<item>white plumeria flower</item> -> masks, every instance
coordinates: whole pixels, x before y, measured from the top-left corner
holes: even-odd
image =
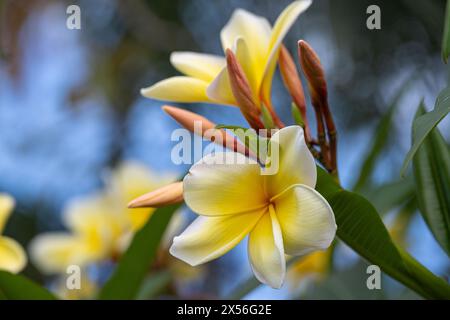
[[[299,0],[293,2],[282,11],[272,28],[267,19],[242,9],[235,10],[231,18],[221,31],[220,36],[224,53],[228,49],[233,51],[246,76],[249,81],[257,106],[261,105],[260,100],[269,100],[271,85],[281,43],[283,39],[299,15],[311,5],[311,0]],[[178,102],[208,102],[231,105],[237,105],[230,86],[225,58],[221,56],[192,52],[172,52],[170,60],[171,64],[184,75],[172,77],[161,81],[147,88],[141,90],[142,95],[149,98]]]
[[[328,248],[335,236],[336,226],[334,215],[330,205],[314,188],[316,183],[317,171],[314,159],[306,145],[301,126],[290,126],[277,131],[269,141],[279,144],[279,171],[273,175],[261,175],[261,169],[256,162],[247,161],[242,154],[232,152],[211,154],[205,157],[193,166],[184,179],[184,198],[187,204],[192,210],[200,215],[182,234],[174,238],[170,251],[172,255],[194,266],[213,260],[223,255],[239,243],[245,236],[249,235],[248,248],[249,259],[255,276],[262,282],[274,288],[280,288],[284,281],[286,270],[285,254],[297,256]],[[229,159],[233,156],[237,164],[217,164],[224,156]]]

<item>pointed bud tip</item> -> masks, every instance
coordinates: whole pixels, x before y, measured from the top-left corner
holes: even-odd
[[[312,58],[318,59],[318,55],[317,54],[314,50],[307,42],[303,40],[299,40],[298,43],[298,47],[301,59],[303,58],[307,58],[311,59]]]
[[[179,182],[175,182],[145,194],[133,200],[128,203],[128,208],[142,208],[151,207],[156,208],[172,204],[179,203],[183,201],[183,184],[180,180]]]
[[[309,50],[307,51],[313,51],[312,46],[311,48],[311,44],[310,46],[309,43],[304,40],[299,40],[298,43],[298,47],[303,51]]]
[[[131,209],[135,208],[135,201],[134,200],[130,202],[129,202],[127,206],[127,208]]]
[[[172,115],[178,111],[182,110],[182,109],[175,107],[167,105],[165,105],[160,108],[166,113],[172,116]]]

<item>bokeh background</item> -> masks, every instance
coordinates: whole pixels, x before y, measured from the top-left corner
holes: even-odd
[[[139,89],[177,73],[169,63],[169,53],[175,50],[198,51],[221,54],[219,33],[235,8],[241,7],[268,18],[272,23],[290,1],[222,0],[135,0],[129,1],[97,0],[93,1],[1,0],[0,8],[0,191],[12,194],[17,199],[17,206],[5,233],[18,239],[25,247],[37,233],[63,229],[60,217],[65,205],[73,198],[91,194],[104,186],[104,171],[126,160],[138,161],[158,173],[180,174],[188,168],[171,163],[170,152],[174,144],[170,139],[171,132],[178,126],[159,108],[163,103],[142,98]],[[373,144],[380,120],[395,105],[392,124],[386,130],[382,153],[377,159],[369,184],[375,186],[399,179],[399,168],[409,147],[412,118],[421,98],[432,109],[436,95],[447,85],[449,73],[440,56],[445,0],[400,0],[396,1],[316,0],[294,25],[283,43],[294,53],[298,38],[307,40],[321,57],[329,83],[330,103],[339,131],[339,165],[343,186],[352,189],[358,178],[362,163]],[[366,265],[348,247],[337,245],[332,275],[320,283],[301,281],[278,291],[261,286],[246,298],[415,298],[414,293],[383,277],[383,290],[368,291],[365,285]],[[184,296],[211,297],[223,296],[251,274],[243,243],[235,250],[202,269],[203,276],[179,289]],[[435,273],[449,277],[450,263],[427,229],[419,214],[411,214],[405,239],[409,249],[416,258]],[[182,105],[218,123],[245,125],[237,108],[200,104]],[[277,111],[285,122],[290,123],[290,100],[277,75],[273,92]],[[66,25],[66,7],[75,3],[81,7],[82,30],[67,30]],[[366,8],[373,3],[381,7],[381,30],[368,30]],[[23,273],[49,286],[53,278],[42,275],[31,263]],[[439,126],[446,139],[450,138],[449,121],[445,120]],[[389,213],[384,219],[389,225]]]

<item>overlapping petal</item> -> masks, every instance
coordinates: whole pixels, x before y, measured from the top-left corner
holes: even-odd
[[[246,76],[253,94],[255,101],[259,101],[258,92],[263,72],[263,68],[257,66],[257,63],[254,58],[253,53],[245,39],[241,37],[236,38],[232,49],[236,57]],[[226,104],[235,105],[237,104],[232,92],[227,68],[225,66],[207,88],[207,94],[210,99]]]
[[[231,89],[229,76],[228,73],[227,68],[223,68],[221,72],[217,76],[208,86],[206,90],[206,94],[208,98],[212,101],[222,104],[236,106],[237,104]]]
[[[236,9],[232,15],[228,23],[225,25],[220,34],[223,50],[232,49],[235,44],[236,39],[243,38],[247,44],[249,49],[256,64],[262,67],[269,47],[271,27],[269,22],[264,18],[242,9]]]
[[[239,153],[227,152],[221,152],[208,155],[203,158],[197,163],[193,165],[184,179],[184,198],[187,205],[195,212],[201,215],[213,216],[234,214],[253,210],[261,208],[266,205],[266,198],[264,194],[263,183],[259,165],[254,161]]]
[[[170,59],[171,64],[179,71],[188,76],[209,82],[213,80],[226,65],[226,62],[224,57],[209,54],[205,54],[192,52],[172,52]]]
[[[270,212],[266,212],[249,235],[248,249],[249,257],[252,269],[257,279],[262,282],[274,288],[280,288],[282,285],[285,277],[286,269],[286,264],[284,252],[282,233],[278,220],[274,211],[270,208]]]
[[[208,262],[221,256],[237,245],[253,228],[264,213],[263,209],[235,215],[218,216],[212,217],[200,216],[180,235],[174,238],[173,243],[170,249],[170,253],[174,256],[193,266]]]
[[[13,273],[17,273],[21,271],[25,266],[27,262],[26,254],[21,245],[14,240],[8,237],[0,237],[0,270],[5,270]]]
[[[275,196],[291,186],[295,184],[303,184],[314,188],[316,183],[317,176],[317,172],[314,158],[308,148],[305,141],[303,130],[300,126],[291,126],[278,130],[272,137],[270,141],[271,147],[271,158],[274,166],[278,167],[277,173],[272,175],[265,176],[265,183],[267,192],[271,197]]]
[[[303,255],[316,250],[322,250],[328,248],[335,236],[336,230],[336,225],[334,215],[332,209],[326,200],[315,190],[305,185],[298,185],[293,187],[274,200],[276,213],[279,221],[283,236],[285,252],[290,255]]]
[[[272,80],[276,65],[279,49],[282,41],[293,24],[301,13],[308,9],[312,2],[311,0],[299,0],[293,2],[287,7],[286,7],[277,19],[272,30],[269,43],[268,53],[266,58],[261,87],[262,92],[261,93],[264,98],[268,99],[270,96]]]

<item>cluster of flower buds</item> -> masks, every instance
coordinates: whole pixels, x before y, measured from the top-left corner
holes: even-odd
[[[330,173],[337,177],[337,136],[335,124],[329,106],[328,101],[327,86],[323,69],[319,57],[307,42],[300,40],[298,43],[298,53],[301,66],[308,82],[308,86],[312,104],[316,115],[317,129],[318,144],[320,148],[320,152],[312,152],[318,156],[318,159]],[[312,139],[310,149],[317,151],[313,146]]]
[[[293,58],[285,47],[281,45],[278,62],[283,81],[293,101],[294,113],[298,115],[296,122],[304,128],[305,139],[311,151],[318,161],[333,175],[337,176],[337,141],[335,125],[328,102],[327,86],[323,69],[319,57],[307,42],[300,40],[298,44],[298,54],[302,70],[306,78],[317,125],[317,139],[313,139],[307,116],[307,111],[305,97],[301,80]],[[254,101],[250,86],[243,70],[232,51],[227,50],[227,69],[233,94],[242,113],[252,128],[256,130],[267,128],[266,122],[260,119],[264,116],[261,112],[266,106],[258,106]],[[279,128],[285,127],[276,114],[270,101],[265,101],[269,115],[274,125]]]

